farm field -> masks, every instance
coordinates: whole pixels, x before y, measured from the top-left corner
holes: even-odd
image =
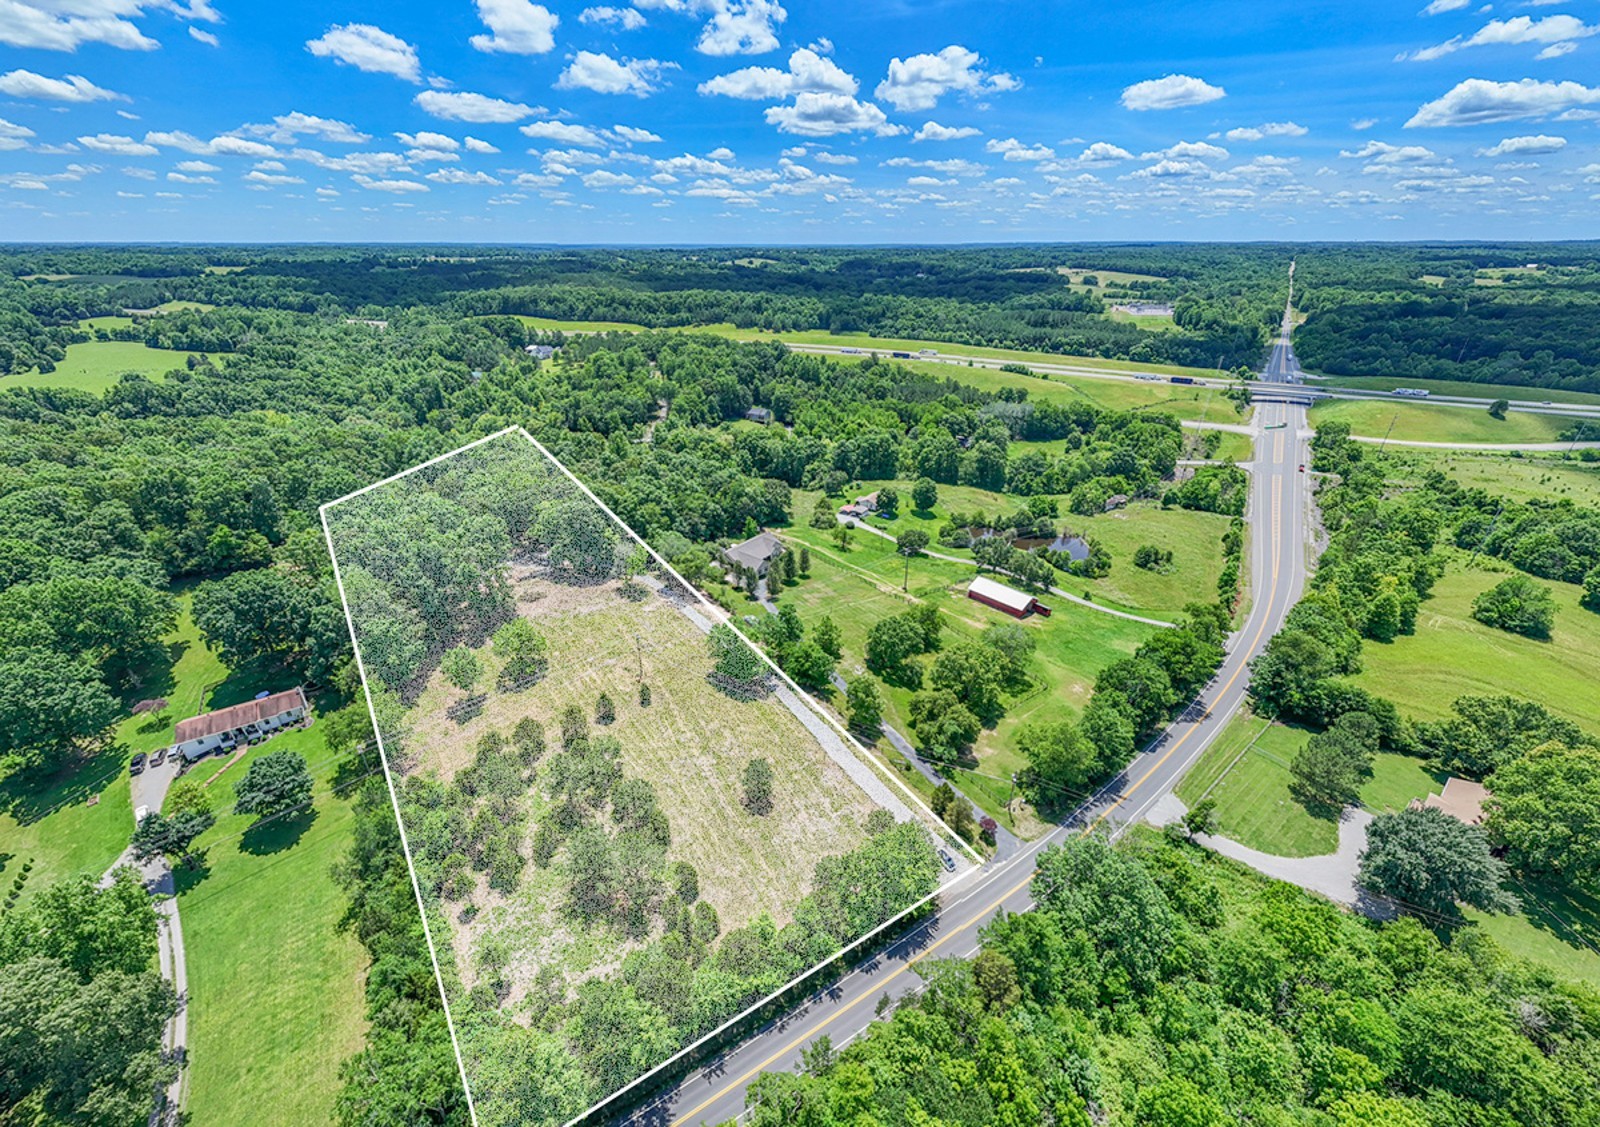
[[[1017,621],[965,598],[965,586],[977,570],[966,565],[922,557],[906,562],[888,541],[857,531],[847,551],[841,552],[826,532],[803,526],[781,531],[784,538],[809,548],[812,576],[781,592],[778,602],[793,601],[808,625],[828,614],[839,628],[844,655],[839,671],[848,679],[863,673],[866,637],[874,623],[919,602],[935,602],[944,616],[947,638],[975,637],[991,625]],[[1075,715],[1087,701],[1100,668],[1130,653],[1157,628],[1109,616],[1057,599],[1051,618],[1029,618],[1022,624],[1036,635],[1033,690],[1007,703],[1005,716],[977,740],[975,770],[1004,779],[1026,764],[1015,748],[1015,728],[1035,717],[1066,718]],[[886,721],[910,739],[909,710],[911,688],[885,684]],[[1003,818],[1004,788],[999,795],[969,792],[992,816]]]
[[[29,373],[0,378],[0,387],[9,386],[74,389],[98,394],[110,389],[124,373],[135,372],[159,381],[167,371],[183,365],[188,353],[175,350],[152,349],[139,342],[115,341],[93,341],[66,346],[66,358],[50,373]]]
[[[1362,648],[1363,669],[1355,682],[1396,702],[1402,713],[1421,720],[1445,717],[1453,700],[1459,696],[1511,694],[1535,700],[1591,732],[1600,732],[1600,633],[1600,616],[1578,605],[1579,588],[1572,584],[1539,580],[1552,589],[1559,607],[1552,641],[1539,641],[1482,625],[1471,617],[1472,599],[1513,572],[1502,565],[1468,567],[1464,553],[1452,552],[1447,570],[1419,611],[1416,632],[1387,645],[1369,641]]]
[[[195,777],[209,779],[218,822],[200,841],[206,857],[200,874],[176,871],[189,981],[189,1062],[186,1110],[193,1123],[222,1122],[251,1107],[251,1122],[284,1126],[331,1121],[341,1062],[360,1048],[365,1034],[363,985],[366,954],[355,934],[339,927],[349,899],[332,874],[348,848],[354,820],[350,804],[334,784],[349,761],[331,756],[317,724],[290,731],[263,742],[219,774],[224,759],[201,761]],[[288,750],[304,754],[316,782],[311,811],[255,826],[252,816],[233,814],[234,790],[254,759],[265,753]]]
[[[1571,425],[1570,421],[1547,415],[1513,411],[1503,420],[1495,420],[1484,410],[1470,407],[1384,401],[1336,400],[1318,402],[1309,412],[1313,427],[1332,422],[1348,423],[1354,435],[1383,439],[1393,420],[1391,439],[1401,441],[1484,443],[1544,443],[1557,441],[1561,432]]]
[[[1391,448],[1382,455],[1387,476],[1404,483],[1420,482],[1427,473],[1438,470],[1467,488],[1479,488],[1514,501],[1570,500],[1579,505],[1600,506],[1600,462],[1587,462],[1559,455],[1518,455]]]

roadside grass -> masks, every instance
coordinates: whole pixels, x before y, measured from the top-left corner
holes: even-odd
[[[1348,423],[1354,435],[1383,439],[1393,421],[1392,440],[1403,441],[1479,443],[1552,443],[1558,441],[1560,433],[1571,425],[1571,421],[1548,415],[1513,410],[1503,421],[1492,418],[1486,410],[1470,407],[1370,400],[1323,400],[1311,407],[1310,420],[1314,428],[1332,422]]]
[[[149,348],[139,342],[117,341],[93,341],[66,346],[66,357],[49,373],[23,373],[0,379],[0,386],[76,389],[98,394],[112,388],[123,373],[139,373],[159,382],[170,369],[183,367],[188,352]]]
[[[1175,385],[1160,381],[1144,381],[1037,372],[1032,376],[946,361],[913,359],[897,361],[929,375],[945,378],[991,393],[1006,389],[1025,389],[1033,402],[1088,403],[1103,409],[1168,414],[1186,420],[1239,423],[1243,420],[1225,394],[1214,372],[1198,372],[1208,378],[1206,387]],[[1055,363],[1076,363],[1076,359],[1057,357]]]
[[[1272,722],[1241,711],[1177,786],[1176,795],[1192,808],[1206,796],[1217,801],[1218,833],[1258,851],[1286,857],[1320,856],[1334,852],[1338,844],[1338,823],[1332,819],[1314,816],[1292,795],[1289,763],[1311,735],[1309,729]],[[1361,789],[1361,804],[1376,813],[1394,812],[1442,787],[1444,776],[1432,771],[1421,759],[1381,752],[1374,757],[1373,774]]]
[[[1212,457],[1217,460],[1232,461],[1242,463],[1254,460],[1254,446],[1252,438],[1248,435],[1229,432],[1210,432],[1216,434],[1220,440]]]
[[[540,721],[553,748],[560,745],[560,713],[570,704],[593,723],[598,696],[605,692],[614,703],[615,721],[591,730],[620,741],[625,776],[650,782],[673,833],[667,858],[692,863],[700,874],[700,896],[716,908],[724,932],[742,927],[764,911],[781,925],[792,919],[795,907],[810,890],[817,860],[850,851],[865,840],[865,822],[876,805],[777,696],[739,702],[715,687],[705,634],[685,615],[655,593],[638,602],[622,598],[616,582],[590,587],[562,585],[531,577],[513,577],[518,610],[544,634],[549,644],[549,673],[529,688],[508,692],[493,688],[501,662],[487,645],[477,650],[484,669],[482,707],[459,723],[448,712],[465,696],[436,671],[410,711],[410,752],[418,770],[448,780],[471,761],[480,738],[491,729],[506,735],[523,716]],[[558,868],[527,871],[511,896],[489,893],[481,881],[472,901],[481,908],[469,924],[456,919],[450,929],[464,983],[472,985],[486,934],[497,935],[515,952],[509,970],[516,999],[543,965],[559,967],[569,985],[615,966],[632,943],[606,930],[574,926],[561,910],[565,887]],[[775,811],[757,818],[740,806],[742,772],[756,756],[767,759],[773,771]],[[529,802],[536,815],[546,802],[536,786]],[[651,687],[651,704],[639,705],[639,684]]]
[[[1469,908],[1463,910],[1467,919],[1511,953],[1544,966],[1562,977],[1600,985],[1600,898],[1540,883],[1517,881],[1510,888],[1522,899],[1522,911],[1508,915],[1491,915]]]
[[[783,590],[778,601],[793,600],[808,627],[827,614],[839,628],[844,653],[839,670],[848,679],[865,673],[865,640],[874,623],[920,602],[938,605],[946,625],[946,642],[960,638],[976,639],[986,627],[1018,621],[965,598],[965,588],[976,567],[923,557],[907,561],[896,553],[892,543],[856,530],[848,550],[840,552],[827,532],[806,527],[780,530],[784,538],[810,547],[811,577]],[[1014,745],[1016,728],[1031,719],[1070,719],[1086,704],[1099,671],[1112,661],[1129,654],[1157,628],[1105,615],[1058,599],[1049,618],[1034,617],[1021,622],[1036,640],[1032,687],[1006,701],[1006,714],[993,729],[984,731],[966,768],[1005,779],[1027,764]],[[912,687],[883,684],[886,721],[909,739],[913,739],[908,720]],[[1004,821],[1004,797],[983,789],[967,792],[991,815]],[[891,750],[883,750],[887,762],[897,758]]]
[[[1508,565],[1480,559],[1473,565],[1465,552],[1450,550],[1446,573],[1435,585],[1432,596],[1421,604],[1415,633],[1386,644],[1369,641],[1362,648],[1363,669],[1354,682],[1394,701],[1405,715],[1429,721],[1447,716],[1452,701],[1463,695],[1513,695],[1537,701],[1592,733],[1600,734],[1600,615],[1580,607],[1578,585],[1539,580],[1552,591],[1559,606],[1552,641],[1539,641],[1479,624],[1470,614],[1473,598],[1512,573]]]
[[[218,823],[200,840],[207,853],[200,873],[177,870],[178,901],[185,939],[189,985],[189,1073],[185,1111],[194,1123],[233,1122],[246,1107],[252,1123],[287,1126],[332,1121],[340,1063],[361,1047],[365,1032],[362,976],[367,957],[356,936],[340,927],[348,899],[331,874],[347,849],[354,827],[348,792],[335,794],[333,782],[343,762],[328,751],[319,725],[292,730],[264,742],[219,774],[224,757],[201,761],[199,778],[214,778],[208,790],[218,812]],[[237,786],[255,757],[280,750],[304,754],[316,781],[311,811],[253,827],[254,818],[231,813]]]
[[[1560,454],[1518,456],[1481,452],[1391,448],[1382,455],[1385,472],[1392,481],[1419,485],[1426,474],[1437,470],[1468,488],[1479,488],[1514,501],[1569,499],[1580,505],[1600,506],[1600,462],[1586,462]]]
[[[1600,405],[1600,393],[1551,389],[1522,385],[1485,383],[1417,378],[1328,376],[1310,381],[1308,386],[1321,389],[1346,389],[1390,391],[1398,387],[1414,387],[1427,389],[1436,395],[1490,399],[1501,398],[1524,401]]]

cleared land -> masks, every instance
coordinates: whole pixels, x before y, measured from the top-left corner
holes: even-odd
[[[706,637],[684,613],[656,593],[638,602],[620,597],[617,581],[584,589],[558,585],[522,571],[514,585],[518,613],[533,622],[550,643],[550,673],[536,685],[518,692],[491,692],[480,714],[459,725],[446,710],[463,695],[436,672],[412,710],[413,734],[409,743],[420,771],[434,771],[447,782],[470,761],[479,738],[490,729],[506,734],[523,716],[532,716],[558,741],[561,710],[573,704],[591,719],[602,691],[615,702],[616,722],[594,731],[620,741],[624,776],[650,780],[673,829],[668,861],[687,860],[700,872],[701,896],[716,908],[725,933],[765,912],[781,925],[809,889],[816,860],[853,849],[866,839],[864,824],[875,805],[829,756],[788,708],[775,697],[741,702],[712,687]],[[565,882],[561,867],[529,867],[511,897],[490,893],[481,881],[472,901],[482,909],[470,924],[451,924],[458,965],[468,988],[474,983],[475,954],[491,936],[510,943],[514,1006],[542,965],[560,965],[569,984],[614,967],[634,944],[604,929],[572,928],[561,912]],[[741,772],[758,755],[773,766],[775,810],[765,817],[753,817],[739,806]],[[491,684],[502,663],[487,646],[477,652]],[[547,812],[547,801],[536,786],[530,798],[533,825]],[[639,706],[639,684],[651,686],[651,705]]]
[[[183,366],[188,353],[175,350],[152,349],[139,342],[111,341],[94,341],[66,346],[66,358],[50,373],[29,373],[0,378],[0,387],[8,386],[76,389],[98,394],[110,389],[124,373],[138,373],[159,381],[168,370]]]
[[[1348,423],[1354,435],[1382,438],[1387,433],[1393,440],[1410,441],[1480,443],[1540,443],[1557,441],[1562,431],[1571,426],[1571,421],[1548,415],[1514,411],[1502,420],[1493,419],[1486,410],[1460,406],[1431,405],[1383,400],[1335,400],[1319,402],[1311,408],[1310,419],[1314,428],[1330,422]]]
[[[1465,381],[1410,379],[1391,377],[1347,377],[1331,376],[1313,381],[1311,386],[1330,389],[1343,388],[1390,391],[1397,387],[1420,387],[1430,390],[1433,394],[1491,399],[1500,398],[1524,401],[1600,405],[1600,394],[1549,389],[1520,385],[1477,383]]]
[[[1424,720],[1447,716],[1450,703],[1459,696],[1509,694],[1535,700],[1593,733],[1600,731],[1600,615],[1579,606],[1577,585],[1539,580],[1553,591],[1559,607],[1552,641],[1540,641],[1482,625],[1471,617],[1471,600],[1512,572],[1502,564],[1469,566],[1466,553],[1452,552],[1447,572],[1421,607],[1415,633],[1387,645],[1369,641],[1363,646],[1363,670],[1356,682],[1396,702],[1403,713]]]
[[[898,361],[925,373],[992,392],[1007,388],[1019,388],[1028,391],[1030,400],[1038,402],[1086,402],[1105,409],[1171,414],[1181,419],[1236,423],[1244,421],[1227,398],[1214,372],[1208,373],[1207,387],[1173,385],[1164,381],[1141,381],[1039,373],[1026,375],[935,360]]]

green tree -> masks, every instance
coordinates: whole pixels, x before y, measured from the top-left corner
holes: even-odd
[[[809,545],[801,545],[799,553],[799,574],[803,577],[808,577],[811,573],[811,559]]]
[[[1550,636],[1555,623],[1557,604],[1550,589],[1523,575],[1515,575],[1504,580],[1475,598],[1472,607],[1473,617],[1486,625],[1535,638],[1544,639]]]
[[[928,679],[933,689],[950,691],[959,702],[984,723],[993,723],[1000,716],[1000,668],[991,649],[979,642],[961,641],[946,648],[934,659]]]
[[[741,776],[742,793],[741,804],[751,814],[762,816],[770,813],[773,808],[773,774],[769,760],[757,756],[748,762]]]
[[[516,617],[502,626],[494,633],[492,641],[493,651],[503,662],[500,678],[503,683],[518,683],[538,676],[543,673],[547,665],[548,644],[543,635],[526,618]]]
[[[194,621],[208,643],[229,666],[237,667],[259,658],[290,659],[305,650],[317,593],[290,572],[276,568],[260,568],[239,572],[199,585],[194,592],[191,609]]]
[[[446,652],[441,662],[441,669],[448,681],[465,693],[469,693],[480,677],[481,667],[476,654],[470,649],[464,646],[457,646]]]
[[[613,701],[607,693],[601,692],[597,700],[595,719],[596,723],[603,726],[613,723],[615,719],[615,709]]]
[[[137,825],[132,838],[131,847],[134,857],[143,864],[163,856],[178,859],[187,867],[195,867],[196,856],[192,849],[193,843],[215,823],[215,816],[210,810],[191,810],[180,813],[164,814],[158,811],[149,812]]]
[[[850,729],[874,741],[877,737],[882,720],[882,702],[876,682],[869,676],[863,675],[850,680],[847,685],[846,696],[846,713]]]
[[[1549,875],[1581,888],[1600,888],[1600,750],[1589,746],[1573,748],[1551,742],[1499,768],[1491,779],[1493,790],[1486,827],[1492,843],[1504,848],[1512,866],[1530,874]]]
[[[718,624],[712,628],[708,638],[708,648],[718,674],[732,681],[746,684],[755,681],[768,670],[759,657],[737,633],[725,624]]]
[[[937,504],[938,496],[938,486],[931,478],[921,477],[914,483],[911,492],[914,509],[920,513],[927,513],[932,511]]]
[[[1600,612],[1600,566],[1596,566],[1585,575],[1580,600],[1581,605],[1590,610]]]
[[[1192,837],[1198,835],[1208,835],[1216,833],[1218,828],[1217,801],[1209,797],[1202,800],[1186,812],[1182,821],[1185,830]]]
[[[813,630],[813,640],[823,652],[836,661],[842,657],[842,644],[839,631],[831,616],[823,616],[816,624]]]
[[[1493,418],[1500,420],[1504,420],[1510,407],[1509,401],[1503,398],[1493,400],[1488,409],[1488,414]]]
[[[105,731],[118,716],[117,703],[90,663],[46,649],[29,647],[11,650],[0,657],[0,760],[12,755],[25,762],[50,761]]]
[[[1367,846],[1360,858],[1359,881],[1364,888],[1428,912],[1454,915],[1460,902],[1489,912],[1513,911],[1517,900],[1501,888],[1507,876],[1506,864],[1492,854],[1488,835],[1479,827],[1465,824],[1436,808],[1419,808],[1377,816],[1369,827]]]
[[[904,613],[878,620],[869,630],[865,651],[866,667],[884,678],[901,678],[905,676],[910,658],[926,650],[925,630],[917,621]]]
[[[908,529],[899,533],[896,539],[896,548],[899,553],[906,556],[919,556],[925,551],[931,541],[926,531],[919,529]]]
[[[236,789],[235,813],[265,817],[303,807],[311,802],[313,782],[303,755],[291,751],[277,751],[263,754],[252,762]]]
[[[818,497],[813,507],[809,523],[812,528],[825,531],[834,528],[838,523],[833,502],[826,494]]]
[[[1371,776],[1373,759],[1378,746],[1379,728],[1371,716],[1363,712],[1351,712],[1338,717],[1327,730],[1312,735],[1296,754],[1290,764],[1291,787],[1297,799],[1317,813],[1333,813],[1359,802],[1361,785]]]
[[[898,513],[899,498],[898,491],[890,486],[883,486],[877,492],[877,511],[885,518],[892,519],[896,517]]]
[[[341,754],[353,751],[374,738],[370,714],[364,703],[357,702],[319,717],[318,723],[323,731],[325,745],[330,751]]]
[[[990,948],[984,948],[972,962],[973,981],[980,1000],[988,1010],[1002,1013],[1016,1006],[1021,1000],[1021,991],[1018,984],[1017,969],[1012,960],[1003,952]]]
[[[923,749],[930,758],[943,762],[951,762],[959,758],[975,741],[982,728],[981,720],[958,699],[955,693],[947,689],[916,693],[911,700],[910,715],[911,725],[923,745]]]
[[[788,649],[784,656],[783,668],[801,686],[811,689],[822,689],[828,685],[835,668],[834,660],[822,650],[816,642],[811,640],[803,640]]]

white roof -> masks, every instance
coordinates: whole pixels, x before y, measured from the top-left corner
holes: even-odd
[[[980,596],[1021,613],[1027,611],[1034,601],[1033,597],[982,576],[973,578],[969,586],[969,594]]]

